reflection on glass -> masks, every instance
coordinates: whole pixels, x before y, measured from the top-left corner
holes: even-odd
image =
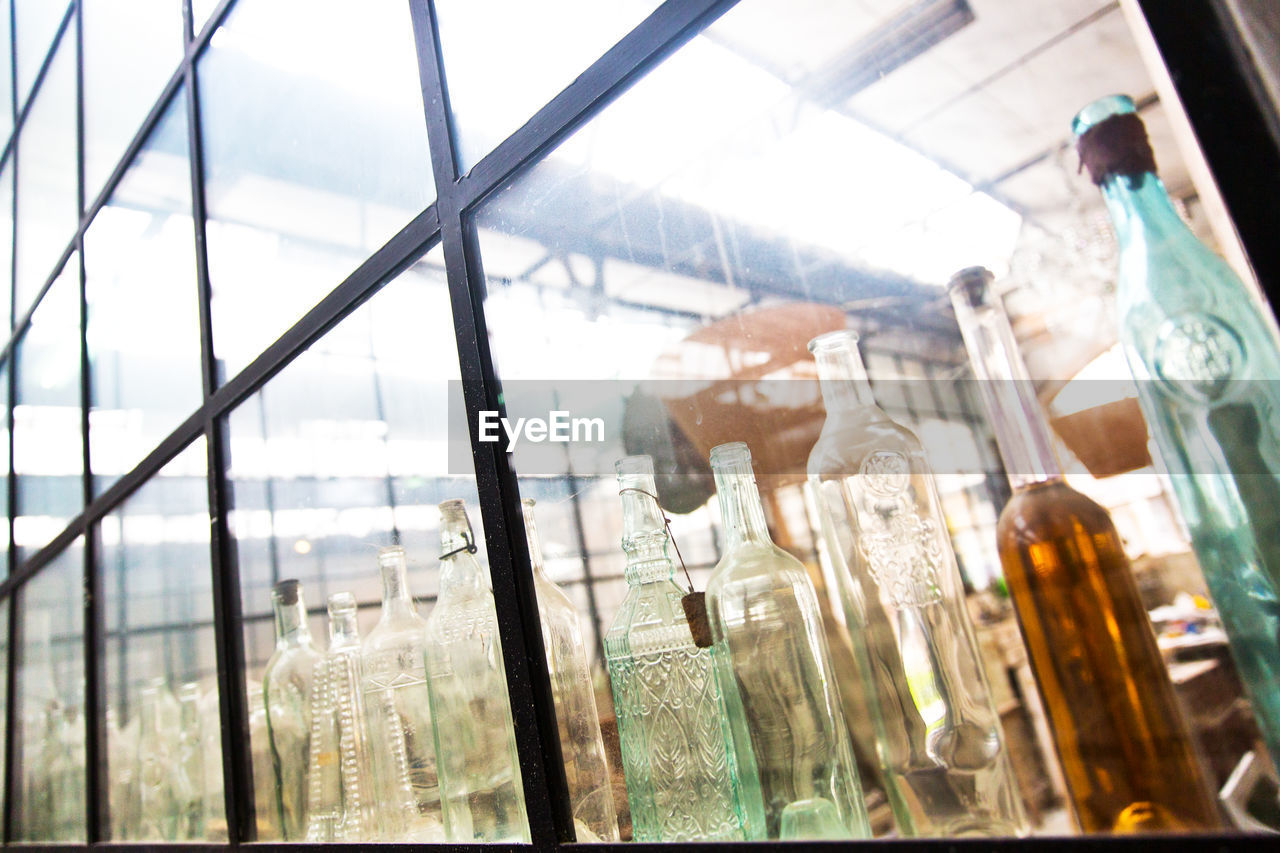
[[[12,92],[12,68],[10,63],[0,62],[0,139],[7,140],[13,129]],[[9,57],[12,46],[11,39],[12,35],[10,17],[6,14],[0,14],[0,56]]]
[[[416,58],[407,5],[400,3],[371,3],[356,16],[341,2],[243,0],[234,6],[199,63],[208,215],[207,230],[215,347],[228,378],[241,369],[363,260],[428,205],[434,196]]]
[[[222,781],[221,742],[213,623],[205,441],[200,437],[101,522],[98,531],[103,576],[108,755],[108,801],[110,840],[166,841],[226,839]]]
[[[27,98],[69,4],[63,0],[14,0],[14,13],[16,20],[15,44],[16,48],[18,104],[20,110]]]
[[[80,399],[79,292],[79,258],[73,254],[33,315],[30,326],[17,346],[16,404],[14,411],[14,466],[17,479],[17,501],[14,534],[20,560],[47,544],[83,506],[83,456]]]
[[[78,225],[76,115],[75,40],[65,35],[60,41],[50,67],[18,137],[19,167],[17,181],[19,227],[16,242],[16,310],[19,316],[27,309],[54,270],[55,263],[72,238]]]
[[[478,3],[466,0],[441,0],[435,4],[453,114],[461,155],[461,169],[467,170],[518,127],[660,4],[654,0],[624,0],[601,4],[590,0],[547,0],[534,4],[512,0]]]
[[[283,581],[296,580],[309,610],[302,617],[318,647],[327,635],[323,607],[331,594],[350,591],[356,598],[359,634],[371,642],[384,594],[377,549],[398,544],[404,548],[407,580],[419,613],[425,615],[439,590],[439,516],[435,505],[449,497],[477,501],[472,473],[451,468],[446,451],[448,382],[460,378],[441,252],[437,249],[395,279],[303,353],[229,416],[230,474],[235,506],[230,517],[241,573],[247,674],[251,691],[260,707],[262,670],[276,647],[271,588]],[[260,839],[280,838],[280,801],[297,795],[276,792],[274,776],[297,783],[297,774],[282,766],[274,768],[267,738],[268,714],[274,727],[274,706],[251,719],[256,779],[261,780],[256,822]],[[393,737],[372,742],[375,758],[395,763]],[[287,832],[297,832],[299,816],[290,808]]]
[[[9,297],[12,281],[13,237],[13,158],[11,157],[0,171],[0,295],[0,332],[7,337],[12,325],[11,314],[12,306]]]
[[[86,290],[91,387],[90,440],[95,493],[101,495],[201,403],[200,344],[184,93],[181,88],[106,205],[99,211],[85,233]]]
[[[85,0],[81,3],[84,79],[85,203],[89,203],[95,198],[183,56],[182,4],[164,0],[136,0],[124,4],[103,0]]]
[[[83,611],[81,596],[67,592],[81,589],[83,576],[83,539],[79,539],[18,591],[18,610],[22,624],[22,638],[18,653],[16,734],[17,766],[21,779],[16,838],[23,841],[64,842],[85,841],[85,800]]]

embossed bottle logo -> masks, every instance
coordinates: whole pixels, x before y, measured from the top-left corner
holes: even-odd
[[[905,456],[895,451],[879,450],[868,455],[860,467],[864,496],[859,546],[873,580],[897,607],[919,607],[940,601],[942,597],[938,579],[938,570],[943,554],[937,527],[932,520],[920,517],[908,488],[910,483],[910,466]]]
[[[1232,379],[1240,375],[1244,367],[1245,355],[1242,343],[1232,328],[1213,315],[1200,313],[1188,313],[1169,318],[1159,327],[1154,347],[1154,372],[1168,389],[1199,404],[1215,402],[1225,397]]]

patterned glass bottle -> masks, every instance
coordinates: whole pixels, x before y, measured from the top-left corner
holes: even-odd
[[[476,547],[463,500],[451,500],[440,503],[442,552],[439,598],[427,620],[426,666],[431,710],[435,725],[437,765],[446,836],[449,842],[530,842],[530,838],[494,601],[486,572],[474,557]]]
[[[706,585],[707,610],[717,652],[727,660],[725,691],[738,690],[761,783],[768,838],[797,837],[793,833],[819,827],[824,838],[839,834],[856,839],[871,836],[850,739],[843,716],[815,590],[803,564],[771,542],[746,444],[738,442],[716,446],[710,454],[726,541],[724,554]]]
[[[365,640],[362,655],[363,693],[369,727],[378,806],[384,841],[444,842],[434,740],[425,669],[426,622],[419,616],[407,586],[407,570],[404,549],[398,546],[380,549],[378,559],[383,588],[381,618]]]
[[[271,824],[278,826],[284,840],[303,841],[308,831],[308,779],[310,764],[312,723],[311,700],[322,655],[313,645],[307,622],[307,612],[299,580],[289,579],[278,582],[271,591],[275,622],[276,647],[264,670],[262,691],[274,781],[271,791],[276,805],[277,818]]]
[[[577,610],[568,597],[547,575],[543,562],[540,541],[533,512],[534,500],[522,500],[523,515],[540,615],[540,621],[551,680],[567,782],[578,841],[619,841],[619,832],[593,688]]]
[[[626,578],[629,589],[605,638],[605,650],[617,715],[622,757],[635,841],[654,842],[746,840],[764,837],[764,819],[754,761],[745,734],[737,740],[716,673],[716,651],[695,645],[681,601],[682,591],[675,584],[664,519],[657,502],[652,459],[645,455],[622,458],[616,465],[623,508],[623,548],[627,555]]]
[[[981,659],[929,463],[916,435],[891,419],[874,401],[853,332],[833,332],[809,342],[818,366],[827,418],[807,464],[810,482],[848,628],[867,664],[862,680],[870,708],[877,709],[877,743],[890,801],[901,833],[906,836],[1022,835],[1029,831]]]
[[[372,841],[378,835],[368,741],[368,733],[361,693],[360,643],[357,624],[355,599],[349,592],[331,594],[328,603],[330,645],[320,664],[313,693],[307,841]]]
[[[1267,311],[1221,259],[1195,238],[1176,212],[1155,169],[1154,155],[1131,99],[1113,95],[1086,106],[1072,123],[1083,162],[1102,191],[1119,240],[1118,301],[1121,343],[1138,388],[1139,401],[1191,535],[1193,547],[1230,642],[1230,648],[1274,762],[1280,763],[1280,532],[1280,344],[1263,317]]]

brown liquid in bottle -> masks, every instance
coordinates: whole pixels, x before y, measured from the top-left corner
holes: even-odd
[[[998,527],[1000,556],[1078,818],[1083,831],[1123,833],[1206,830],[1220,826],[1219,815],[1191,741],[1118,536],[1106,510],[1058,479],[1018,489],[1001,514]]]

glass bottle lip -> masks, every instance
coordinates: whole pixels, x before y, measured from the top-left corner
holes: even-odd
[[[952,276],[947,285],[947,290],[952,297],[963,296],[968,304],[975,307],[990,303],[990,287],[994,280],[994,274],[987,268],[980,266],[973,266],[962,269]]]
[[[1136,113],[1135,103],[1130,96],[1122,94],[1113,94],[1098,99],[1090,103],[1081,109],[1072,120],[1071,125],[1072,133],[1078,138],[1091,129],[1112,116]]]
[[[859,334],[852,330],[838,330],[818,335],[809,342],[807,348],[809,353],[816,355],[822,352],[832,352],[856,345],[860,339]]]
[[[531,509],[536,506],[536,500],[532,498],[524,498],[520,500],[523,507],[527,509]]]
[[[349,592],[335,592],[329,596],[327,605],[329,614],[332,616],[339,613],[354,612],[356,609],[356,602],[353,594]]]
[[[393,545],[380,548],[378,551],[378,563],[381,568],[397,568],[405,564],[406,558],[406,553],[403,547],[398,545]]]
[[[438,504],[438,509],[441,513],[442,519],[446,524],[453,523],[466,523],[467,519],[465,503],[462,499],[449,499]]]
[[[286,579],[280,581],[273,586],[272,591],[272,595],[273,599],[283,605],[288,606],[294,605],[299,601],[301,584],[299,580],[295,579]]]
[[[648,455],[632,455],[616,460],[615,469],[618,478],[654,477],[654,466],[652,457]]]
[[[747,444],[743,442],[730,442],[713,447],[710,453],[710,462],[713,467],[744,462],[749,465],[751,461],[751,454]]]

